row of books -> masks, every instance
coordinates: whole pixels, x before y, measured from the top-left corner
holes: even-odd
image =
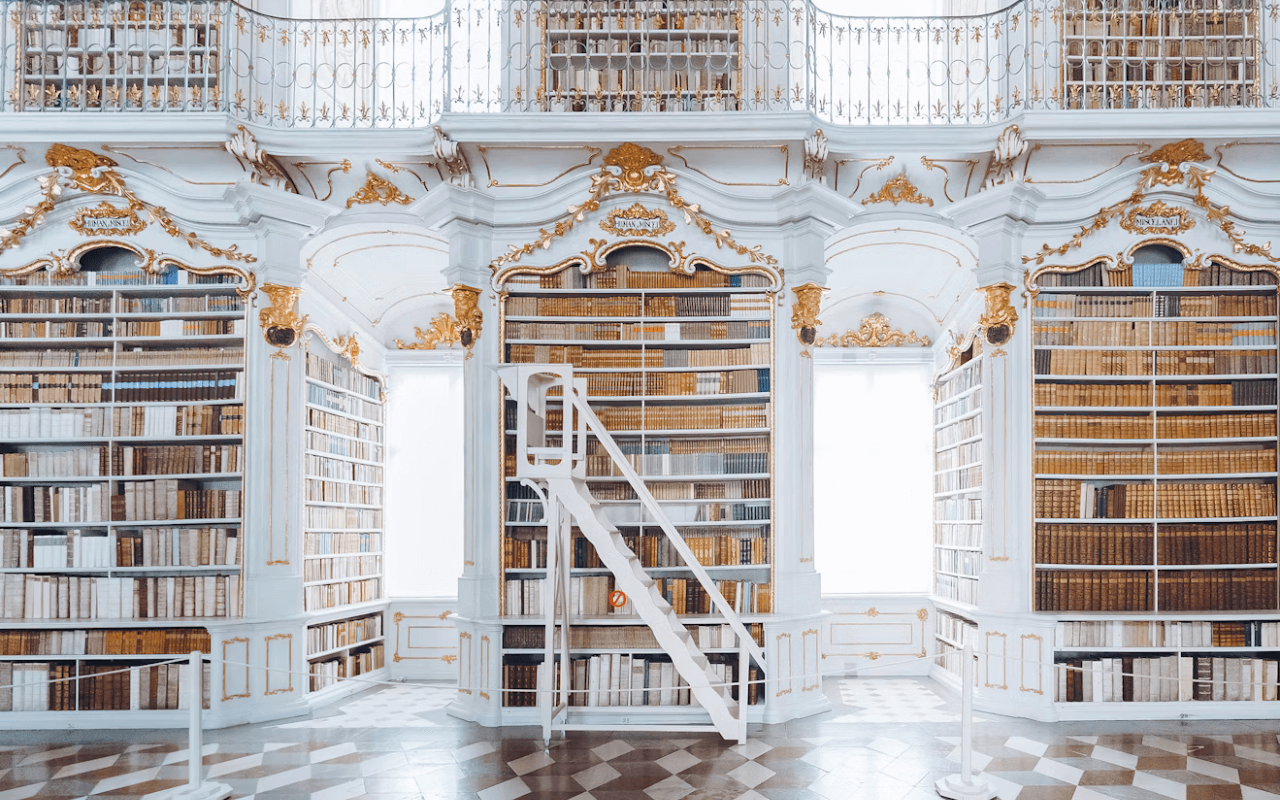
[[[109,569],[114,567],[231,566],[240,564],[238,528],[146,528],[136,531],[117,530],[115,534],[85,534],[79,531],[52,533],[19,529],[0,531],[1,566],[5,568],[64,569]]]
[[[349,483],[308,478],[305,483],[305,499],[310,502],[331,502],[364,505],[382,505],[382,487],[378,486],[354,483]]]
[[[338,648],[358,645],[383,636],[383,613],[376,613],[351,619],[308,626],[306,631],[307,643],[307,651],[309,655],[324,652]]]
[[[108,337],[112,335],[112,326],[110,322],[96,321],[21,321],[19,322],[0,322],[0,339],[68,338]]]
[[[38,272],[21,275],[10,275],[0,278],[0,286],[101,287],[128,286],[191,285],[208,283],[221,284],[236,282],[231,276],[191,276],[185,272],[174,274],[176,267],[162,273],[152,273],[140,269],[110,272],[81,271],[65,275],[46,272]]]
[[[766,478],[707,482],[698,481],[684,482],[657,482],[647,486],[650,492],[657,500],[766,499],[770,497],[771,480]],[[636,500],[635,489],[628,483],[593,483],[590,487],[592,495],[597,500]]]
[[[359,509],[309,506],[305,509],[307,528],[317,530],[368,529],[377,529],[382,527],[382,511],[378,509]]]
[[[200,489],[196,483],[187,480],[163,479],[155,481],[136,481],[123,483],[123,520],[210,519],[234,518],[242,515],[241,490]],[[113,505],[113,519],[117,518],[116,510]],[[119,503],[113,499],[113,504]]]
[[[311,662],[308,667],[310,673],[309,686],[310,691],[315,692],[336,684],[344,680],[371,673],[385,666],[385,646],[381,643],[374,643],[349,653],[332,656],[322,661]]]
[[[225,335],[244,335],[245,323],[243,317],[233,319],[184,319],[162,320],[121,320],[117,322],[115,329],[117,336],[132,337],[191,337]],[[112,335],[108,333],[95,335]]]
[[[980,521],[982,517],[982,502],[980,497],[949,497],[934,499],[934,513],[936,521]]]
[[[243,347],[227,346],[223,347],[186,347],[146,349],[139,347],[128,349],[64,349],[37,351],[26,351],[20,350],[0,351],[0,366],[35,368],[58,367],[142,367],[226,364],[241,364],[245,361]]]
[[[974,358],[958,367],[946,376],[939,380],[936,386],[936,402],[940,404],[981,384],[982,380],[981,359]]]
[[[938,610],[934,617],[934,624],[935,634],[962,646],[967,643],[977,645],[977,624],[969,619],[955,615],[944,610]]]
[[[761,403],[743,403],[731,405],[659,406],[637,407],[603,407],[596,410],[596,415],[607,430],[614,431],[651,430],[683,430],[761,428],[769,427],[769,405]],[[547,409],[547,424],[549,428],[558,428],[561,424],[561,411],[554,409]]]
[[[1072,525],[1037,523],[1035,527],[1034,557],[1037,564],[1092,565],[1136,565],[1152,563],[1153,525]]]
[[[663,505],[663,512],[672,523],[678,526],[684,523],[760,521],[769,521],[771,517],[771,506],[766,500],[752,503],[684,503]],[[616,525],[622,526],[646,523],[655,528],[657,524],[653,515],[639,505],[610,505],[606,510],[607,518]]]
[[[935,445],[938,449],[949,447],[982,434],[982,423],[980,414],[962,419],[939,428],[935,432]]]
[[[631,270],[624,264],[619,264],[606,270],[584,274],[580,270],[566,269],[547,275],[513,275],[505,282],[510,286],[536,286],[546,289],[580,289],[657,288],[726,288],[749,287],[764,288],[771,285],[771,279],[764,275],[754,274],[727,274],[703,268],[696,269],[692,274],[673,271],[652,272]],[[578,8],[585,11],[587,6],[584,2]]]
[[[630,598],[625,598],[621,607],[610,604],[610,595],[614,588],[613,576],[599,576],[576,576],[570,578],[569,609],[576,617],[634,616],[636,612]],[[695,578],[659,578],[654,581],[655,586],[676,614],[714,614],[710,597]],[[730,606],[738,613],[771,613],[771,584],[745,580],[716,580],[715,585]],[[507,579],[504,583],[504,615],[545,615],[547,598],[542,591],[542,579]]]
[[[369,577],[380,575],[382,571],[382,557],[378,555],[351,555],[351,556],[317,559],[305,559],[304,564],[304,581],[308,582]]]
[[[577,297],[552,297],[508,296],[506,303],[506,317],[534,316],[571,317],[687,317],[768,318],[772,310],[769,296],[764,294],[715,295],[662,295],[646,297],[631,296]]]
[[[118,476],[182,474],[211,474],[240,472],[243,462],[243,447],[239,444],[224,445],[115,445],[112,449],[112,474]]]
[[[85,535],[79,531],[55,533],[36,532],[18,529],[0,531],[0,565],[7,569],[109,568],[113,566],[111,538],[104,534]]]
[[[654,348],[650,349],[600,349],[575,345],[507,344],[506,363],[555,364],[569,364],[576,368],[593,369],[651,369],[681,367],[723,367],[769,365],[772,359],[772,348],[769,342],[744,346],[703,349]]]
[[[981,553],[976,551],[953,550],[935,548],[935,562],[934,566],[937,571],[963,576],[977,577],[984,559]]]
[[[350,367],[341,365],[317,353],[308,351],[306,355],[305,367],[306,375],[347,390],[376,401],[380,398],[381,388],[380,383],[375,379],[361,373]]]
[[[1152,610],[1155,584],[1155,573],[1151,570],[1118,571],[1112,570],[1046,570],[1036,569],[1034,583],[1034,605],[1036,611],[1094,611],[1123,612]]]
[[[335,459],[314,455],[307,455],[304,460],[305,474],[313,477],[372,484],[381,484],[383,477],[382,467],[372,465],[360,464],[345,460]]]
[[[110,474],[107,446],[73,448],[62,450],[38,450],[0,454],[0,474],[4,477],[52,477],[75,476],[105,476]]]
[[[237,617],[243,615],[239,575],[144,578],[118,578],[75,576],[0,574],[3,601],[0,618],[13,620],[34,619],[146,619],[192,617]]]
[[[569,648],[574,649],[656,649],[660,647],[651,629],[644,625],[609,625],[605,626],[571,626],[569,630]],[[730,624],[690,624],[685,627],[696,645],[703,650],[733,648],[737,646],[737,637]],[[503,649],[540,649],[545,647],[545,626],[513,626],[503,627]],[[746,629],[757,645],[763,647],[763,623],[744,623]],[[558,643],[563,632],[561,626],[555,626],[552,642]]]
[[[329,413],[316,408],[307,408],[306,426],[328,432],[373,443],[382,443],[382,426],[358,421],[347,417]],[[317,449],[334,452],[331,447],[314,447]],[[368,460],[381,460],[380,448],[377,448],[378,458]],[[333,437],[325,437],[331,441]],[[354,454],[353,457],[363,457]]]
[[[0,486],[0,521],[7,523],[38,522],[86,523],[109,521],[112,517],[111,489],[107,483],[57,487],[35,486]]]
[[[939,471],[958,467],[982,461],[982,442],[970,442],[959,446],[948,448],[935,453],[935,469]]]
[[[22,297],[0,296],[0,314],[109,314],[112,310],[112,298],[108,296],[34,296]]]
[[[1066,621],[1056,624],[1055,639],[1058,648],[1124,647],[1280,647],[1280,622],[1260,621],[1227,621],[1223,622],[1154,620],[1146,621],[1107,620],[1103,621]]]
[[[19,712],[118,710],[183,710],[188,708],[188,664],[135,665],[128,663],[101,663],[55,664],[40,662],[0,662],[0,711]],[[203,708],[209,708],[210,663],[203,666]]]
[[[1152,285],[1151,280],[1166,280],[1165,286],[1219,286],[1242,285],[1275,285],[1275,277],[1263,271],[1240,271],[1216,264],[1204,269],[1188,268],[1179,263],[1147,263],[1112,270],[1100,263],[1075,272],[1046,272],[1037,277],[1037,282],[1044,287],[1095,286],[1125,286]],[[1090,21],[1098,22],[1100,18]]]
[[[1052,293],[1041,293],[1034,301],[1034,318],[1155,318],[1234,317],[1238,318],[1276,316],[1276,297],[1272,295],[1160,295],[1154,298],[1150,293],[1117,295],[1083,295]]]
[[[977,579],[934,573],[934,590],[936,596],[943,599],[971,605],[977,604],[978,584]]]
[[[1042,474],[1152,475],[1217,474],[1275,472],[1277,467],[1277,453],[1273,448],[1218,450],[1177,450],[1161,449],[1157,457],[1150,449],[1122,450],[1089,447],[1082,450],[1055,450],[1037,449],[1035,453],[1035,471]]]
[[[1159,602],[1162,610],[1175,611],[1277,609],[1276,582],[1276,569],[1266,569],[1161,571],[1159,578]]]
[[[1150,483],[1121,483],[1102,485],[1081,481],[1037,479],[1035,483],[1036,516],[1046,518],[1106,518],[1117,519],[1223,517],[1275,516],[1275,485],[1266,483],[1162,483],[1158,485]]]
[[[613,653],[573,659],[569,662],[569,695],[565,698],[558,689],[561,684],[561,661],[554,662],[554,675],[546,676],[545,662],[503,662],[503,707],[535,707],[549,702],[564,703],[572,707],[596,707],[673,706],[690,705],[693,701],[690,690],[670,661],[660,657],[648,657]],[[716,676],[715,683],[726,687],[718,690],[736,696],[737,663],[713,662],[708,666]],[[764,696],[759,683],[750,683],[747,704],[755,704]],[[538,687],[554,685],[557,689],[539,701]],[[762,673],[753,665],[749,672],[751,681],[762,681]]]
[[[245,307],[244,299],[236,294],[211,294],[204,295],[161,297],[133,297],[125,295],[116,296],[115,311],[122,313],[189,313],[243,311]]]
[[[1276,353],[1269,351],[1079,350],[1059,350],[1037,349],[1034,353],[1034,373],[1038,376],[1061,375],[1116,376],[1274,374],[1276,370]]]
[[[368,461],[381,462],[383,456],[382,445],[350,438],[346,436],[332,436],[321,432],[309,430],[305,432],[307,449],[332,455]],[[379,466],[377,475],[381,476],[381,469]],[[372,482],[381,482],[381,477]]]
[[[508,322],[505,331],[506,340],[628,341],[695,341],[755,339],[766,340],[770,338],[770,322],[766,320],[724,320],[726,321],[645,323],[622,322]]]
[[[227,400],[244,398],[243,373],[236,371],[194,371],[190,372],[166,372],[162,378],[154,375],[121,375],[117,380],[108,375],[81,373],[14,373],[0,374],[0,403],[81,403],[184,402],[206,400]]]
[[[1246,413],[1201,415],[1156,413],[1154,431],[1151,414],[1097,415],[1063,414],[1059,415],[1037,414],[1035,418],[1035,437],[1040,438],[1130,439],[1151,439],[1154,432],[1156,438],[1167,439],[1242,438],[1275,437],[1276,433],[1276,414]]]
[[[982,529],[980,525],[966,524],[953,524],[946,522],[936,522],[935,527],[935,544],[946,547],[982,547]]]
[[[1158,322],[1136,321],[1057,321],[1052,323],[1038,322],[1033,327],[1033,343],[1037,346],[1179,346],[1232,347],[1270,345],[1276,345],[1276,326],[1274,322]]]
[[[735,475],[768,473],[770,469],[770,455],[767,444],[760,444],[757,452],[696,453],[626,454],[626,459],[639,475],[646,477]],[[621,476],[621,472],[610,455],[587,455],[587,475],[594,477]]]
[[[303,542],[304,556],[345,554],[378,553],[382,552],[382,534],[375,532],[344,533],[334,532],[305,532]]]
[[[982,392],[978,390],[971,394],[962,397],[955,401],[937,405],[935,410],[934,421],[936,425],[944,424],[958,417],[966,415],[973,411],[982,408]]]
[[[686,532],[683,538],[695,557],[703,566],[764,564],[768,562],[769,553],[767,528],[741,528],[728,532],[707,533],[707,527]],[[545,568],[547,564],[546,530],[534,528],[512,528],[503,539],[503,569]],[[621,535],[629,549],[639,557],[642,566],[647,568],[682,567],[685,563],[666,535],[660,532],[643,534],[630,529]],[[570,567],[577,569],[600,569],[604,566],[593,546],[575,527],[571,540]]]
[[[367,400],[357,396],[329,388],[313,383],[308,383],[308,403],[374,422],[381,422],[383,418],[383,409],[381,403]]]
[[[1151,382],[1093,384],[1037,382],[1034,389],[1036,406],[1182,406],[1276,405],[1276,383],[1272,380],[1235,380],[1221,383],[1155,383],[1154,402]]]
[[[718,372],[705,372],[611,373],[587,375],[588,397],[636,396],[705,395],[765,392],[770,391],[770,372],[767,368]]]
[[[0,409],[0,435],[8,439],[56,439],[101,438],[114,436],[163,437],[238,434],[243,432],[243,405],[202,405],[176,406],[131,406],[112,408],[48,408]]]
[[[89,655],[184,655],[196,650],[206,653],[211,652],[211,636],[204,628],[138,628],[134,629],[25,630],[0,630],[0,656]]]
[[[306,611],[315,611],[383,599],[382,578],[375,577],[347,582],[309,586],[304,587],[304,603]]]
[[[934,476],[934,491],[939,493],[981,487],[982,483],[982,468],[979,464],[950,471]]]
[[[1055,698],[1058,702],[1179,702],[1202,701],[1275,701],[1277,697],[1277,682],[1280,675],[1280,660],[1258,658],[1191,656],[1161,656],[1157,657],[1104,657],[1093,659],[1071,659],[1057,662],[1057,690]]]

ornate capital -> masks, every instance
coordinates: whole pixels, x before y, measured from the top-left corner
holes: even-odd
[[[460,328],[459,342],[470,351],[481,332],[483,321],[483,314],[478,305],[481,289],[459,284],[454,286],[450,289],[455,305],[455,317]]]
[[[1006,282],[1002,282],[978,289],[986,295],[986,310],[978,321],[984,329],[986,341],[993,345],[1003,345],[1011,339],[1018,316],[1010,301],[1010,293],[1016,287]]]
[[[882,313],[874,313],[864,319],[857,331],[847,331],[843,334],[834,334],[827,338],[816,340],[817,346],[846,347],[872,347],[903,346],[909,344],[917,344],[923,347],[929,347],[932,343],[929,337],[919,335],[914,331],[906,332],[893,329],[888,319]]]
[[[446,312],[442,312],[431,320],[429,329],[425,331],[421,328],[415,327],[413,332],[418,341],[407,343],[400,339],[396,340],[397,347],[402,350],[434,350],[439,343],[445,343],[449,348],[461,341],[461,331],[456,320]]]
[[[806,346],[814,344],[816,340],[816,328],[822,324],[818,318],[821,296],[825,288],[813,283],[809,283],[792,288],[796,298],[793,304],[792,323],[792,328],[797,331],[798,340]]]
[[[433,126],[434,134],[434,154],[446,168],[449,174],[451,183],[461,186],[468,187],[474,185],[471,170],[465,155],[461,150],[458,144],[449,138],[440,126]]]
[[[804,152],[803,167],[806,175],[812,180],[818,181],[823,177],[829,150],[827,138],[821,129],[817,129],[814,134],[804,140]]]
[[[298,317],[295,307],[302,288],[269,283],[262,286],[262,290],[269,298],[271,305],[260,310],[260,324],[263,329],[265,341],[276,347],[283,348],[292,346],[300,337],[302,331],[307,322],[307,316]]]
[[[903,202],[933,206],[933,200],[920,194],[919,190],[911,181],[905,173],[890,179],[877,191],[862,201],[863,205],[891,202],[895,205]]]

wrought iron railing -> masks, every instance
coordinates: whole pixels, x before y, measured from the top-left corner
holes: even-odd
[[[257,125],[300,128],[383,128],[428,126],[444,112],[804,111],[837,125],[900,124],[941,125],[997,123],[1028,109],[1275,107],[1280,104],[1275,64],[1278,4],[1256,0],[1022,0],[990,14],[949,17],[860,17],[830,13],[805,0],[446,0],[437,12],[417,18],[328,20],[278,18],[223,0],[0,0],[11,24],[0,28],[1,69],[12,85],[0,98],[0,110],[141,113],[223,112]]]

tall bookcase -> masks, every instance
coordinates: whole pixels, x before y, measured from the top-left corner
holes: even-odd
[[[198,276],[171,266],[157,274],[137,269],[133,252],[111,246],[82,255],[80,271],[57,277],[46,272],[0,279],[0,586],[0,685],[18,685],[0,692],[0,706],[10,726],[38,725],[48,714],[138,710],[141,720],[167,725],[168,717],[146,715],[185,706],[186,666],[155,664],[211,645],[208,624],[242,615],[244,411],[245,303],[237,275]],[[44,685],[46,679],[78,677],[90,679]]]
[[[221,10],[216,2],[175,2],[171,0],[122,0],[115,2],[30,3],[15,13],[14,23],[20,34],[19,64],[15,94],[21,107],[69,110],[93,110],[111,108],[195,110],[219,107]]]
[[[617,264],[586,276],[575,268],[544,275],[515,275],[506,282],[500,344],[503,363],[571,363],[587,379],[589,402],[728,600],[740,608],[758,643],[764,640],[762,617],[772,611],[773,545],[772,408],[773,326],[772,277],[746,270],[732,275],[700,266],[692,275]],[[613,713],[626,719],[678,717],[685,712],[665,707],[690,704],[689,691],[681,688],[670,661],[629,605],[610,604],[611,579],[588,542],[575,531],[572,559],[573,688],[586,691],[569,699],[576,713]],[[504,724],[532,721],[533,690],[543,656],[543,597],[539,589],[546,573],[546,533],[541,504],[514,476],[514,405],[507,401],[503,420],[504,448],[501,608]],[[710,616],[709,600],[634,495],[603,448],[591,442],[586,472],[594,495],[725,680],[737,680],[737,656],[719,616]],[[747,701],[761,704],[765,694],[753,687]],[[752,679],[764,677],[752,666]]]
[[[1034,526],[1032,582],[1033,608],[1059,620],[1054,640],[1058,703],[1258,701],[1275,698],[1278,605],[1276,540],[1277,288],[1273,273],[1240,271],[1212,263],[1204,269],[1188,269],[1156,248],[1139,249],[1132,268],[1109,270],[1098,264],[1073,272],[1043,274],[1034,304]]]
[[[357,684],[342,684],[341,679],[374,673],[385,668],[385,596],[383,561],[384,412],[383,382],[335,360],[325,353],[307,348],[305,365],[306,381],[303,592],[308,615],[307,648],[311,692],[349,690]]]
[[[938,377],[935,383],[934,435],[935,439],[934,508],[935,528],[934,551],[934,596],[938,611],[935,620],[935,651],[945,655],[938,663],[947,671],[958,675],[961,663],[955,653],[967,643],[975,644],[977,629],[973,617],[978,601],[979,575],[983,558],[983,441],[984,425],[982,340],[975,337],[950,369]]]

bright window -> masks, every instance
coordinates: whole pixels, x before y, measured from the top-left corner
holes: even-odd
[[[820,363],[815,364],[815,426],[814,449],[815,499],[815,556],[824,594],[921,593],[931,592],[931,485],[932,415],[930,386],[932,371],[931,363]]]

